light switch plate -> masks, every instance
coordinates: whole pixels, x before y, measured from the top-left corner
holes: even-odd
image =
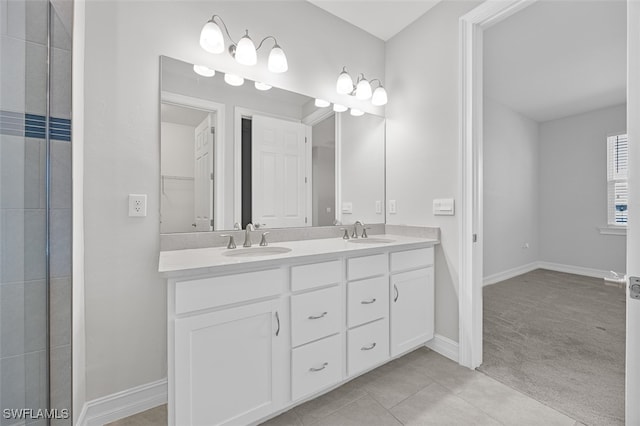
[[[376,200],[375,205],[375,210],[376,214],[381,214],[382,212],[382,204],[380,200]]]
[[[397,209],[396,200],[389,200],[389,213],[391,214],[395,214],[397,213]]]
[[[455,207],[453,198],[448,198],[446,199],[433,199],[433,215],[455,215]]]
[[[342,213],[345,214],[352,214],[353,212],[353,203],[351,202],[343,202],[342,205]]]

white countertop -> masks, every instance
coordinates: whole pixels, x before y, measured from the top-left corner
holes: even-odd
[[[439,243],[436,239],[418,238],[387,234],[370,236],[371,240],[380,238],[394,241],[367,244],[355,243],[340,238],[318,239],[270,243],[268,247],[286,247],[292,250],[286,253],[255,257],[241,257],[225,256],[224,253],[231,251],[225,247],[218,247],[164,251],[160,252],[159,261],[159,272],[166,277],[173,277],[207,273],[220,271],[220,269],[236,269],[243,266],[264,266],[277,265],[283,260],[288,260],[312,256],[339,254],[357,254],[373,250],[378,252],[380,248],[397,248],[401,246],[432,245]],[[242,242],[235,241],[238,245],[237,251],[242,249]],[[255,243],[252,247],[259,247]]]

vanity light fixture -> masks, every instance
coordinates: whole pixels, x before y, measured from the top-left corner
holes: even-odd
[[[272,87],[272,86],[265,83],[260,82],[256,81],[254,84],[254,85],[257,90],[264,91],[270,90]]]
[[[257,52],[268,39],[272,39],[274,43],[269,55],[267,64],[269,71],[276,73],[282,73],[288,71],[288,64],[286,56],[283,50],[278,44],[276,38],[270,35],[262,39],[256,47],[247,30],[240,40],[236,43],[231,36],[226,25],[220,16],[214,14],[209,21],[203,26],[200,36],[200,44],[203,49],[209,53],[218,54],[222,53],[225,49],[225,40],[220,25],[216,22],[216,18],[222,26],[231,44],[228,48],[228,52],[238,63],[249,66],[254,66],[257,62]]]
[[[228,84],[232,86],[242,86],[244,82],[244,78],[240,76],[234,74],[226,73],[224,77],[224,81]]]
[[[333,109],[334,112],[343,112],[347,111],[348,108],[345,106],[338,104],[334,104]]]
[[[331,105],[330,102],[327,101],[322,99],[315,99],[315,106],[321,108],[329,107]]]
[[[386,104],[388,100],[387,93],[379,79],[374,79],[370,81],[366,79],[363,73],[359,74],[355,83],[355,85],[345,66],[339,75],[336,84],[336,90],[338,94],[346,94],[354,96],[358,99],[363,100],[371,99],[372,104],[376,106],[381,106]],[[372,85],[377,83],[377,89],[373,90]]]
[[[203,65],[194,65],[193,68],[194,72],[204,77],[213,77],[215,74],[215,70]]]
[[[364,115],[364,112],[361,110],[353,108],[351,108],[350,113],[352,116],[356,116],[356,117]]]

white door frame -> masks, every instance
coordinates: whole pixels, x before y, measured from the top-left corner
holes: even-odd
[[[629,194],[640,194],[640,127],[638,120],[640,112],[640,3],[636,1],[627,1],[627,130],[629,145]],[[640,334],[637,327],[640,322],[640,300],[635,300],[628,297],[629,290],[627,285],[626,352],[626,386],[625,397],[626,407],[625,420],[627,425],[636,425],[640,424],[640,367],[638,360],[640,353]],[[640,276],[640,199],[630,197],[627,236],[627,276]]]
[[[459,101],[460,109],[459,160],[461,213],[459,233],[460,266],[459,287],[459,363],[469,368],[477,368],[482,362],[482,327],[483,323],[482,304],[482,206],[483,199],[482,188],[482,133],[483,77],[482,73],[483,35],[484,30],[532,4],[537,0],[488,0],[460,18],[459,24],[459,54],[460,80]]]
[[[170,92],[161,91],[161,102],[181,106],[202,110],[216,112],[216,136],[214,148],[214,172],[215,176],[214,183],[214,230],[224,230],[224,201],[225,191],[224,178],[225,174],[224,159],[224,139],[226,134],[224,129],[225,117],[225,105],[211,101]]]

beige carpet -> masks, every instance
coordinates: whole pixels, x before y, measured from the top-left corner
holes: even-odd
[[[480,368],[482,372],[590,426],[611,425],[624,425],[625,298],[624,290],[603,285],[604,280],[543,270],[534,271],[484,288],[484,362]]]

